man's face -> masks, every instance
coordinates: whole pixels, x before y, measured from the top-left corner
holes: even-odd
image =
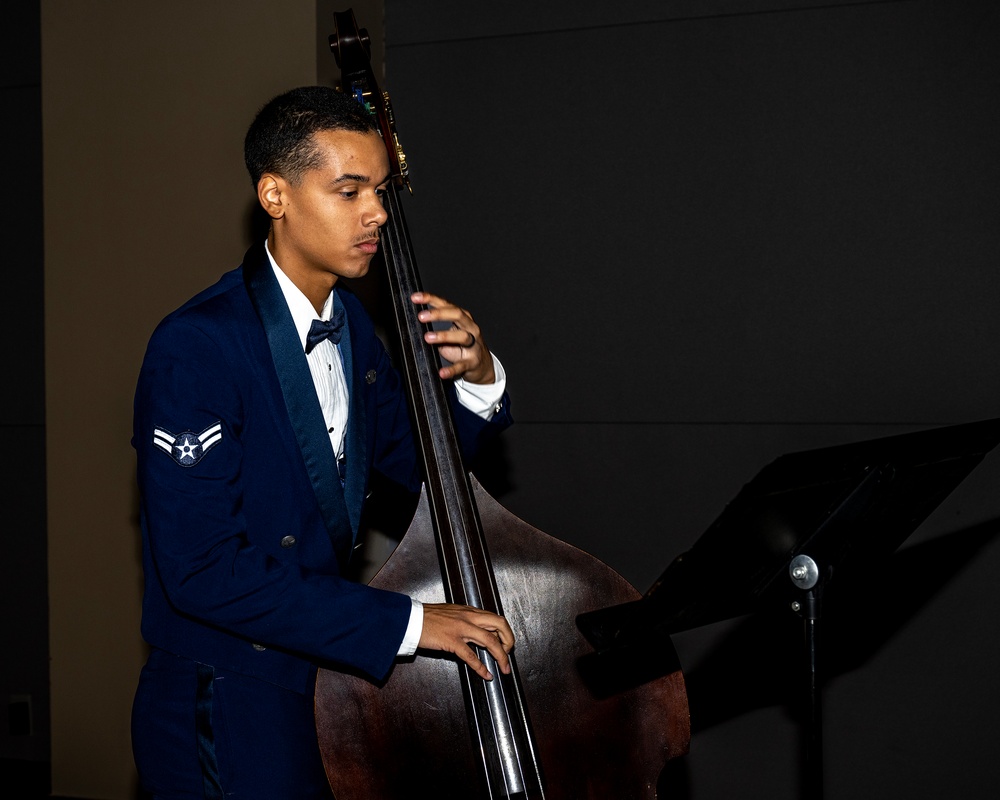
[[[338,277],[359,277],[366,274],[377,247],[379,227],[387,220],[382,201],[389,177],[388,160],[384,145],[378,134],[336,130],[314,133],[313,141],[323,155],[322,166],[306,171],[295,185],[278,178],[281,188],[282,214],[273,226],[272,252],[279,266],[305,291],[307,286],[326,285],[326,292]]]

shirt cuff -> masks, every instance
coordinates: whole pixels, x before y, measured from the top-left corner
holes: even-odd
[[[408,625],[401,644],[397,653],[397,657],[411,656],[415,654],[422,631],[423,621],[423,604],[419,601],[411,598],[411,610]]]
[[[458,400],[466,408],[487,421],[491,419],[498,409],[498,405],[506,390],[506,376],[502,365],[495,355],[491,354],[496,378],[494,384],[479,384],[471,383],[460,378],[455,381],[455,387]]]

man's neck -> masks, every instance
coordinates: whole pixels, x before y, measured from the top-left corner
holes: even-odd
[[[318,314],[320,314],[337,280],[337,276],[329,273],[308,273],[304,270],[296,269],[295,259],[290,259],[281,251],[280,244],[276,244],[273,229],[269,234],[267,242],[268,249],[278,267],[307,298]]]

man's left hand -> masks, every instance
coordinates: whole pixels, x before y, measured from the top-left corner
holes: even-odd
[[[425,332],[425,341],[439,347],[442,358],[451,363],[438,371],[442,379],[462,378],[470,383],[491,384],[496,380],[492,357],[484,340],[480,329],[469,312],[438,296],[424,292],[419,292],[412,295],[411,299],[414,304],[429,306],[418,313],[418,318],[424,323],[445,322],[451,323],[452,328]]]

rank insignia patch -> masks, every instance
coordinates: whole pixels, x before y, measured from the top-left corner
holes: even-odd
[[[164,429],[158,428],[154,429],[153,443],[169,455],[181,466],[189,467],[198,463],[210,449],[222,439],[222,429],[221,422],[217,422],[198,434],[188,431],[175,435]]]

